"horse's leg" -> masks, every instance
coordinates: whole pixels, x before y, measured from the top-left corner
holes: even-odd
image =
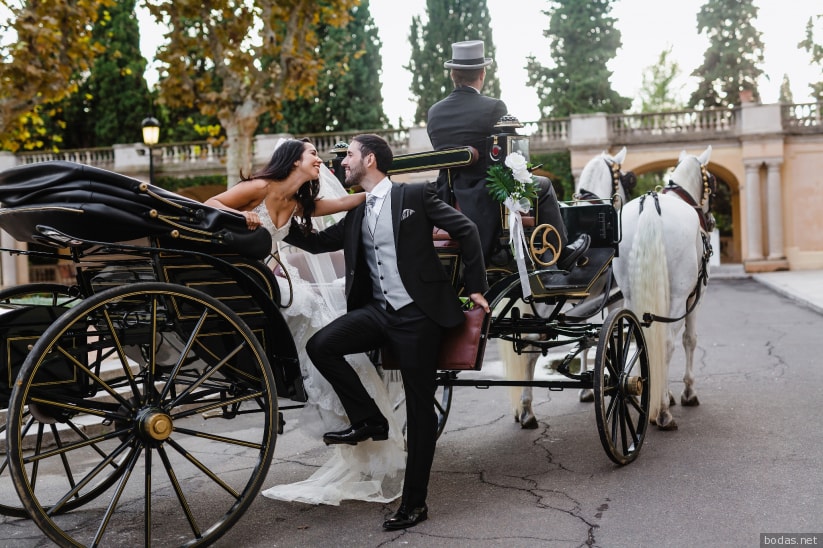
[[[499,349],[506,371],[506,379],[514,381],[529,381],[533,379],[535,365],[538,354],[517,354],[514,350],[512,343],[507,341],[499,340]],[[521,428],[528,429],[537,428],[538,424],[532,409],[532,399],[533,395],[531,386],[518,387],[513,385],[510,389],[510,395],[515,421],[521,423]]]
[[[663,378],[666,388],[663,392],[661,406],[657,418],[656,423],[659,429],[664,430],[676,430],[678,426],[674,418],[671,414],[669,407],[673,404],[674,398],[671,392],[668,388],[668,372],[674,350],[673,337],[673,333],[671,329],[666,326],[665,361],[664,366],[662,369]]]
[[[685,406],[698,406],[700,402],[694,388],[693,359],[697,343],[696,326],[696,310],[686,317],[685,323],[685,327],[682,340],[686,356],[686,364],[684,378],[684,389],[681,395],[681,404]]]
[[[594,402],[594,391],[590,388],[584,388],[579,390],[579,401],[585,403]],[[581,361],[580,374],[588,370],[588,349],[584,349],[581,355]]]

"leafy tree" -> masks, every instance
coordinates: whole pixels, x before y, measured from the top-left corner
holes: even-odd
[[[135,0],[117,0],[112,6],[101,8],[101,14],[94,28],[93,37],[105,49],[95,60],[86,80],[81,84],[78,91],[62,103],[63,115],[67,129],[63,139],[65,148],[84,148],[142,141],[141,122],[147,115],[153,114],[151,98],[144,76],[146,61],[142,56],[139,45],[139,24],[134,15]]]
[[[325,63],[316,54],[319,41],[316,29],[320,25],[344,26],[348,21],[350,10],[359,0],[326,0],[319,2],[308,0],[214,0],[206,4],[198,0],[154,0],[148,6],[151,13],[169,29],[165,36],[167,42],[158,49],[156,58],[161,65],[160,102],[172,108],[197,106],[203,115],[216,115],[225,131],[228,144],[227,175],[231,182],[238,180],[241,170],[247,174],[251,169],[252,140],[262,113],[269,112],[276,121],[281,115],[282,101],[315,96],[317,79]]]
[[[545,117],[564,117],[574,113],[589,113],[596,112],[619,113],[629,109],[632,99],[623,97],[613,90],[609,81],[612,73],[607,67],[607,63],[616,56],[616,52],[621,44],[621,34],[615,27],[615,19],[609,15],[614,0],[592,0],[584,2],[577,0],[551,0],[552,9],[542,12],[550,17],[549,28],[542,33],[549,39],[549,51],[554,62],[553,66],[543,66],[533,55],[527,59],[528,85],[536,87],[541,115]]]
[[[388,122],[384,112],[380,80],[382,69],[381,44],[376,27],[369,10],[369,0],[362,0],[360,5],[351,9],[351,21],[344,27],[322,24],[317,29],[319,41],[318,55],[325,60],[325,66],[318,77],[316,97],[303,97],[283,103],[281,120],[270,125],[269,131],[298,134],[384,128]]]
[[[815,32],[814,19],[823,24],[823,13],[809,18],[805,32],[805,39],[797,45],[801,47],[811,54],[811,63],[821,68],[820,72],[823,73],[823,44],[815,41]],[[823,102],[823,80],[809,84],[812,91],[812,97],[818,102]],[[823,25],[817,30],[823,35]]]
[[[103,50],[93,39],[92,32],[101,6],[113,4],[111,0],[77,0],[70,2],[54,2],[35,0],[20,3],[0,0],[0,6],[9,14],[7,19],[0,21],[0,33],[4,38],[0,44],[0,147],[14,152],[39,138],[27,128],[43,125],[41,105],[58,101],[76,91],[84,74],[89,70],[94,59]]]
[[[790,104],[794,103],[792,92],[788,75],[784,74],[779,91],[779,102],[785,104]]]
[[[413,123],[425,122],[429,107],[450,93],[453,88],[448,69],[444,69],[444,63],[452,57],[451,43],[468,40],[483,40],[486,57],[495,58],[495,50],[486,0],[427,0],[426,5],[427,22],[423,23],[418,15],[412,18],[409,37],[412,51],[409,63],[405,68],[412,73],[411,93],[416,99],[417,105]],[[489,96],[500,97],[500,84],[491,64],[488,69],[483,92]]]
[[[672,47],[670,46],[661,52],[656,63],[646,68],[643,75],[642,86],[639,92],[640,112],[662,112],[682,109],[682,105],[677,97],[683,85],[676,89],[673,84],[680,74],[680,66],[672,57]]]
[[[751,91],[753,100],[758,103],[760,98],[756,80],[763,74],[763,70],[757,66],[763,63],[763,44],[760,32],[753,25],[759,11],[752,0],[708,0],[701,8],[697,16],[697,32],[708,36],[710,44],[704,55],[704,62],[692,74],[700,79],[698,88],[692,93],[688,107],[730,107],[740,104],[740,91]]]

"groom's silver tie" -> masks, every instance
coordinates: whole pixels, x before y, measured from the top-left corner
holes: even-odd
[[[373,235],[376,223],[376,212],[374,208],[377,200],[377,195],[369,195],[366,202],[367,206],[367,212],[368,216],[367,218],[369,229]]]

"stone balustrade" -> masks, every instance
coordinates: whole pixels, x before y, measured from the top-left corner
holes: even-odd
[[[798,134],[823,133],[823,105],[819,103],[759,105],[750,103],[734,109],[706,109],[634,114],[608,114],[598,113],[572,116],[567,118],[549,118],[525,123],[520,133],[530,136],[531,153],[560,152],[573,148],[670,142],[713,140],[751,134]],[[15,155],[0,151],[0,170],[17,165],[54,160],[66,160],[84,163],[126,174],[147,176],[149,166],[149,148],[139,143],[89,149],[48,152],[26,152]],[[225,170],[227,148],[208,141],[181,143],[161,143],[152,148],[156,174],[171,176],[217,174]],[[350,131],[307,134],[325,159],[331,156],[330,150],[339,142],[349,142],[354,135],[361,133],[376,133],[386,138],[396,154],[423,151],[432,148],[423,126],[404,129]],[[254,165],[261,165],[267,161],[277,140],[285,135],[257,135],[255,139]]]

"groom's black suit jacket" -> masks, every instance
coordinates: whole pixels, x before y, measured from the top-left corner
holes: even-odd
[[[488,288],[480,242],[475,224],[465,216],[438,198],[433,183],[392,183],[391,195],[392,215],[399,272],[405,288],[418,307],[430,318],[443,327],[452,327],[463,322],[463,314],[454,288],[434,249],[432,235],[434,225],[445,230],[461,245],[466,293],[483,292]],[[362,204],[349,212],[344,219],[322,232],[305,235],[294,228],[284,241],[313,253],[327,252],[344,249],[346,273],[346,294],[348,311],[361,307],[373,300],[372,283],[363,251],[362,225],[366,204]]]

